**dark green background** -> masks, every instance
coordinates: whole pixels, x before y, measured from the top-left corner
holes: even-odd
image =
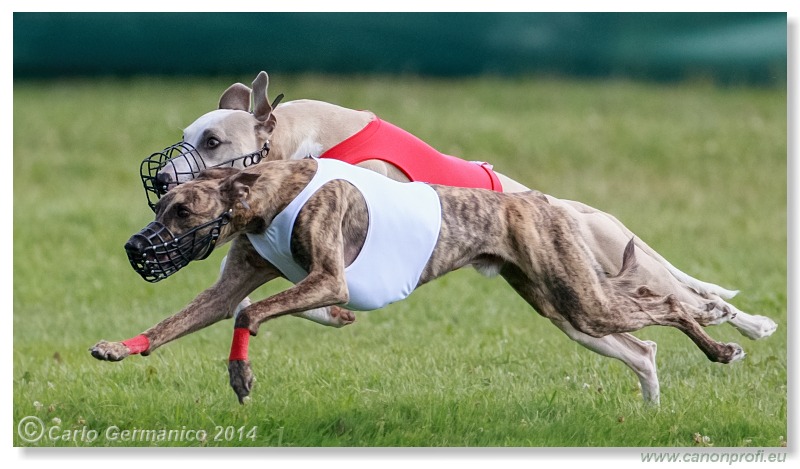
[[[400,73],[429,76],[549,74],[589,77],[624,77],[655,80],[704,79],[720,83],[786,85],[787,16],[783,13],[14,13],[14,77],[168,74],[200,75],[250,73],[265,69],[272,73]]]

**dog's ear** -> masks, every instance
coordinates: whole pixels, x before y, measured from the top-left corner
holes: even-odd
[[[194,180],[209,180],[222,179],[233,175],[240,172],[241,170],[236,168],[227,167],[223,168],[213,168],[202,170]]]
[[[276,120],[272,112],[272,108],[267,97],[267,91],[269,80],[267,73],[265,71],[261,71],[252,83],[253,89],[253,113],[255,118],[264,126],[267,133],[271,133],[274,129]]]
[[[231,206],[238,202],[244,203],[245,208],[249,208],[246,204],[252,188],[260,176],[260,174],[251,172],[241,171],[240,173],[229,177],[220,185],[220,194],[228,203]]]
[[[235,83],[225,90],[225,91],[220,98],[219,105],[219,109],[241,110],[248,112],[250,109],[251,89],[241,83]]]

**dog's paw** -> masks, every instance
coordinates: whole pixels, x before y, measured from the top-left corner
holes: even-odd
[[[229,362],[229,367],[230,384],[239,399],[240,404],[244,404],[244,400],[250,393],[254,381],[254,377],[248,360],[233,360]]]
[[[722,356],[720,362],[723,363],[731,363],[743,359],[746,355],[742,347],[735,343],[729,343],[724,345],[724,349],[725,351]]]
[[[778,326],[773,320],[767,317],[757,315],[739,319],[738,321],[732,323],[739,331],[742,334],[752,340],[756,340],[768,337],[774,333],[777,330]],[[740,317],[744,315],[739,315]]]
[[[351,324],[356,321],[356,316],[354,312],[337,306],[330,306],[330,315],[336,324],[336,327],[342,327]]]
[[[130,349],[124,344],[120,342],[110,342],[102,340],[89,349],[93,357],[100,360],[111,361],[119,361],[125,358],[131,354]]]

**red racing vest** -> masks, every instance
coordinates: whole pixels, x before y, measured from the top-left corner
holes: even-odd
[[[371,159],[384,161],[398,167],[411,181],[459,187],[489,189],[502,193],[502,186],[497,176],[488,163],[467,161],[440,153],[420,139],[404,130],[376,117],[360,131],[326,151],[319,157],[338,160],[354,165]]]

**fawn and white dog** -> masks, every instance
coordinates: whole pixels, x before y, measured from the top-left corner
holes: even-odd
[[[310,156],[319,157],[352,138],[376,119],[371,112],[354,110],[319,101],[297,100],[274,106],[267,99],[268,76],[262,71],[250,87],[237,83],[228,88],[220,98],[219,109],[203,115],[185,129],[180,151],[170,155],[169,160],[156,163],[150,186],[160,185],[163,189],[150,192],[161,192],[195,177],[200,169],[228,164],[240,168],[255,160],[293,160]],[[702,325],[708,325],[729,322],[748,338],[756,339],[768,336],[777,328],[770,318],[744,313],[726,301],[737,293],[713,284],[694,279],[673,266],[612,216],[581,203],[543,195],[552,206],[559,207],[571,220],[603,272],[618,272],[622,266],[621,253],[630,240],[634,238],[637,251],[637,270],[628,274],[639,284],[662,296],[672,295],[683,304],[689,305],[697,311],[711,307],[715,314],[703,315]],[[634,371],[639,379],[645,400],[658,402],[659,386],[655,363],[656,344],[651,341],[642,341],[627,333],[612,333],[598,337],[579,330],[565,317],[550,314],[549,319],[572,339],[593,351],[622,361]],[[296,314],[324,324],[339,326],[350,323],[354,318],[352,312],[333,306]],[[379,157],[360,161],[359,165],[399,181],[409,181],[409,172]],[[529,191],[527,187],[499,173],[495,173],[505,193]],[[136,345],[125,354],[149,351],[145,345]],[[245,307],[250,303],[246,298],[240,307]]]

